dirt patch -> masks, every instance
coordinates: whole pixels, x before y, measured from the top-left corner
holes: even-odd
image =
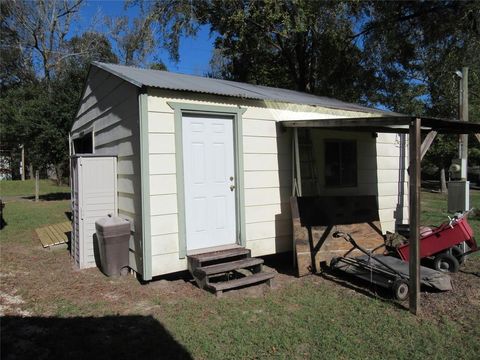
[[[2,248],[2,259],[0,295],[2,315],[27,316],[94,316],[114,314],[122,315],[139,314],[143,315],[161,312],[161,306],[165,304],[175,304],[187,299],[193,300],[213,295],[199,289],[186,272],[163,277],[147,284],[142,284],[132,275],[116,278],[107,278],[96,268],[81,271],[75,270],[67,250],[52,251],[41,248],[33,239],[30,244],[15,244]],[[452,274],[454,290],[450,292],[421,292],[422,306],[421,318],[439,321],[447,318],[468,326],[479,323],[480,305],[480,257],[472,257],[461,269],[460,273]],[[266,284],[223,293],[225,298],[260,298],[271,292],[275,292],[293,284],[309,283],[327,288],[321,289],[351,296],[369,296],[391,302],[393,306],[408,307],[408,303],[399,304],[393,300],[390,292],[384,289],[325,272],[300,278],[293,276],[291,254],[265,258],[265,270],[277,272],[271,288]]]

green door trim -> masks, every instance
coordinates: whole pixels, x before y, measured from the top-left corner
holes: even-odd
[[[185,197],[184,190],[183,144],[182,135],[182,118],[184,114],[189,113],[198,114],[232,116],[234,121],[234,141],[236,190],[236,215],[237,243],[246,247],[244,179],[243,144],[242,114],[247,110],[243,108],[228,106],[218,106],[176,102],[166,102],[174,111],[175,135],[176,157],[176,173],[177,195],[178,217],[179,245],[179,258],[182,259],[187,256],[186,243]]]
[[[148,281],[152,279],[152,247],[151,232],[150,189],[150,182],[149,175],[150,171],[149,158],[148,109],[148,94],[145,88],[141,88],[139,92],[138,100],[139,104],[139,119],[140,141],[140,158],[141,168],[140,172],[141,180],[141,197],[142,201],[141,205],[142,213],[141,219],[142,235],[142,265],[143,271],[142,276],[143,280]]]

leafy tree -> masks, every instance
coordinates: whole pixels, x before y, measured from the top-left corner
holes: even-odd
[[[216,54],[211,75],[229,79],[259,84],[290,88],[302,91],[354,101],[366,100],[366,93],[373,89],[372,84],[375,80],[371,69],[363,66],[360,49],[352,43],[354,14],[353,7],[347,2],[329,2],[298,0],[233,1],[203,0],[192,2],[186,0],[174,1],[157,0],[151,4],[151,17],[157,19],[164,39],[163,45],[168,49],[173,59],[178,59],[178,46],[182,36],[195,34],[199,26],[208,24],[216,36],[215,43]]]
[[[156,61],[158,62],[151,63],[149,66],[150,69],[157,70],[167,71],[168,70],[166,65],[161,61]]]
[[[360,33],[363,38],[366,63],[377,70],[376,76],[380,79],[378,91],[371,100],[380,103],[400,112],[454,119],[458,117],[458,83],[454,71],[468,65],[470,69],[470,94],[478,93],[480,86],[480,3],[472,1],[457,2],[453,1],[420,2],[406,1],[404,2],[375,2],[363,3],[362,13],[368,18]],[[445,170],[450,164],[452,158],[458,157],[458,136],[443,135],[436,138],[424,161],[426,167],[437,166],[440,171],[441,179],[445,180]],[[474,95],[470,97],[470,117],[472,121],[480,119],[480,99]],[[470,141],[470,163],[474,165],[478,158],[474,155],[480,148],[477,142]],[[442,180],[442,188],[447,188]]]

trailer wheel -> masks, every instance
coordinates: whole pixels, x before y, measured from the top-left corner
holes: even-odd
[[[434,263],[433,263],[435,270],[443,272],[448,272],[453,273],[458,272],[459,266],[459,261],[452,255],[448,253],[442,253],[437,255],[434,259]]]
[[[394,293],[395,298],[399,301],[403,301],[407,299],[409,295],[409,286],[408,281],[407,281],[403,279],[399,279],[394,282],[394,283],[392,288]]]
[[[455,246],[451,248],[452,255],[457,259],[460,265],[464,264],[465,260],[465,258],[463,250],[460,246]]]

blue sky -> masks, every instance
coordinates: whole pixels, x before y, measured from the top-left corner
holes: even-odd
[[[167,67],[169,71],[198,75],[203,75],[210,70],[209,62],[211,58],[214,38],[209,36],[209,26],[203,26],[200,30],[195,38],[183,38],[180,44],[180,60],[177,64],[171,60],[165,50],[160,48],[152,57],[151,62],[155,56],[163,61]],[[138,15],[138,9],[134,8],[124,9],[124,0],[106,0],[98,1],[88,0],[80,12],[80,18],[76,28],[72,29],[77,34],[81,33],[87,29],[92,25],[92,20],[96,15],[103,16],[117,17],[126,15],[132,18]]]

